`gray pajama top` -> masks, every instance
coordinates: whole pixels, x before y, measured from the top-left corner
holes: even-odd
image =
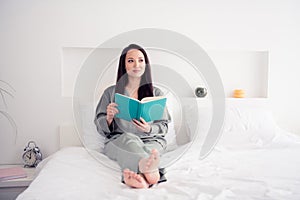
[[[155,141],[161,144],[164,149],[166,148],[166,141],[164,137],[168,130],[168,123],[171,119],[166,108],[161,120],[156,120],[152,122],[148,122],[151,127],[151,132],[147,133],[139,131],[132,123],[115,117],[109,127],[106,120],[106,110],[109,103],[114,102],[115,85],[107,88],[104,92],[97,106],[96,110],[95,119],[94,121],[96,125],[98,132],[106,138],[106,143],[114,139],[124,132],[132,133],[140,137],[143,142],[150,142]],[[154,87],[153,92],[154,96],[162,96],[163,92],[158,88]],[[125,91],[125,95],[129,96],[127,92]]]

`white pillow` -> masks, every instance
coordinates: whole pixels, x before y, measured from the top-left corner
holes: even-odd
[[[200,140],[204,140],[204,139],[207,134],[210,127],[212,115],[212,110],[211,101],[207,98],[185,98],[183,101],[182,105],[183,115],[183,132],[184,130],[187,138],[188,143],[189,142],[193,140],[197,137],[200,137]]]
[[[267,99],[255,99],[257,98],[249,99],[236,99],[230,98],[226,100],[226,107],[225,116],[224,131],[232,131],[239,130],[245,131],[249,130],[274,129],[275,127],[275,123],[273,117],[272,112]]]
[[[167,134],[166,133],[166,137],[168,144],[167,150],[173,150],[179,146],[183,145],[189,142],[190,142],[190,135],[188,125],[188,118],[186,118],[185,113],[189,109],[185,108],[185,102],[182,106],[181,102],[172,95],[168,95],[170,96],[167,96],[167,105],[169,112],[171,116],[171,123],[169,123],[169,130]]]
[[[178,146],[176,140],[176,132],[174,126],[174,122],[172,119],[170,123],[168,123],[168,131],[166,135],[165,134],[165,138],[167,141],[167,146],[166,151],[171,151],[177,148]],[[170,113],[171,117],[173,116],[170,112],[169,110],[169,115]]]
[[[174,109],[176,104],[176,98],[170,92],[166,94],[167,99],[166,106],[168,110],[169,114],[171,118],[171,120],[168,124],[168,131],[166,135],[165,134],[165,138],[167,141],[167,146],[166,151],[171,151],[177,148],[178,146],[176,140],[176,131],[174,125],[175,122],[174,121],[176,117],[174,114],[175,112],[176,114],[176,109]]]
[[[82,135],[84,146],[89,149],[98,151],[99,152],[103,152],[105,139],[104,136],[100,135],[97,131],[96,127],[94,123],[94,119],[95,115],[94,109],[92,105],[81,105],[80,108],[80,113],[82,125],[81,128],[82,130],[80,131]]]
[[[266,145],[270,143],[276,135],[276,124],[274,121],[270,107],[267,99],[230,99],[232,98],[226,100],[225,119],[223,129],[223,134],[218,144],[230,148],[240,148],[257,147],[261,147]]]

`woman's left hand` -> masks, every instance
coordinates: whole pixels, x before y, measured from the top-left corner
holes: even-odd
[[[133,121],[133,123],[137,128],[138,129],[143,132],[148,133],[150,133],[151,130],[151,126],[142,118],[140,118],[140,121],[139,121],[135,119],[133,119],[132,123]]]

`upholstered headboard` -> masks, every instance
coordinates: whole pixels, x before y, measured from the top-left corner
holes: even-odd
[[[59,132],[59,144],[60,148],[71,146],[83,146],[81,141],[74,126],[75,125],[67,124],[62,124],[64,125],[60,125]]]

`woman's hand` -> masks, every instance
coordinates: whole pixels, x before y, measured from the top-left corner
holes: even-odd
[[[107,111],[106,119],[109,126],[110,126],[110,125],[112,122],[115,115],[116,114],[119,112],[117,108],[116,109],[117,105],[116,103],[111,103],[107,106],[106,113]]]
[[[132,123],[133,121],[133,123],[137,128],[138,129],[143,132],[148,133],[152,132],[151,131],[151,126],[142,118],[140,118],[140,121],[139,121],[135,119],[133,119]]]

